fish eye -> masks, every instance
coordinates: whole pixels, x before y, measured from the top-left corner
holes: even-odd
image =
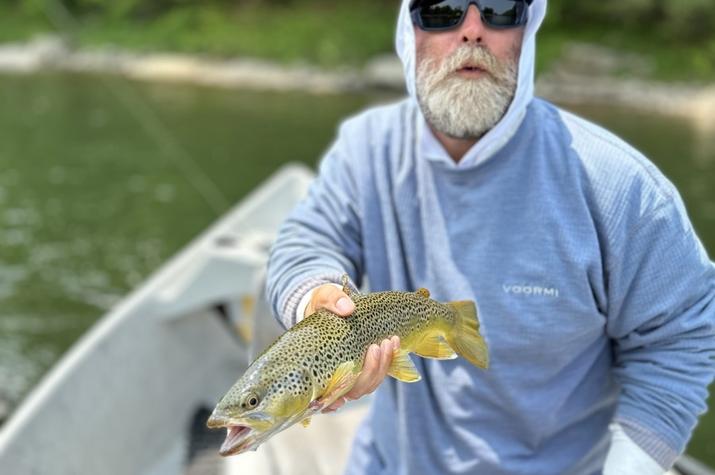
[[[259,399],[257,395],[253,393],[248,393],[244,398],[243,402],[241,406],[246,409],[251,409],[255,408],[258,404],[259,403]]]

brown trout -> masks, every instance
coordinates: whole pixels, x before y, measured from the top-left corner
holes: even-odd
[[[327,407],[351,389],[360,373],[369,346],[395,335],[400,337],[401,345],[394,353],[388,374],[403,382],[415,382],[422,379],[408,355],[414,353],[425,358],[450,359],[462,356],[475,366],[486,369],[488,365],[487,345],[480,334],[475,303],[471,301],[440,303],[430,298],[426,289],[409,292],[392,291],[360,294],[351,290],[344,275],[343,290],[355,302],[355,311],[350,317],[344,318],[322,309],[307,317],[282,335],[256,359],[220,401],[207,422],[208,428],[227,428],[227,436],[219,451],[224,457],[255,449],[273,435],[298,422],[308,425],[311,416]]]

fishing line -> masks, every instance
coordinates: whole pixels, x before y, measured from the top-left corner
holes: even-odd
[[[161,153],[170,159],[186,180],[218,216],[228,208],[230,202],[215,183],[203,170],[198,163],[190,154],[174,137],[169,128],[160,118],[146,103],[128,81],[116,82],[100,75],[99,80],[126,109],[150,138],[158,145]],[[60,0],[50,0],[45,3],[46,7],[45,12],[50,22],[73,44],[75,43],[74,33],[80,26],[79,22]]]

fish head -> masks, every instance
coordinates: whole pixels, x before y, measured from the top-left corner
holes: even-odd
[[[208,428],[226,428],[227,436],[219,451],[222,456],[236,455],[250,450],[254,450],[273,435],[305,418],[310,409],[310,405],[315,393],[310,375],[307,369],[277,365],[269,371],[265,365],[261,368],[247,371],[234,385],[217,405],[207,423]]]

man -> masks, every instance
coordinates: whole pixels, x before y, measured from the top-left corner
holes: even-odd
[[[395,339],[370,349],[363,373],[348,398],[357,398],[380,386],[369,416],[359,431],[348,466],[349,474],[655,474],[664,472],[681,453],[705,404],[715,348],[715,269],[695,235],[676,190],[642,155],[606,131],[533,96],[535,35],[546,11],[546,0],[403,1],[395,43],[405,68],[408,98],[396,104],[374,108],[344,123],[308,195],[282,227],[269,263],[268,294],[287,328],[320,306],[347,317],[353,304],[335,285],[346,271],[358,286],[366,279],[371,291],[429,289],[437,301],[476,300],[482,328],[490,348],[491,368],[482,372],[463,360],[439,361],[414,358],[423,381],[407,385],[385,377]]]

